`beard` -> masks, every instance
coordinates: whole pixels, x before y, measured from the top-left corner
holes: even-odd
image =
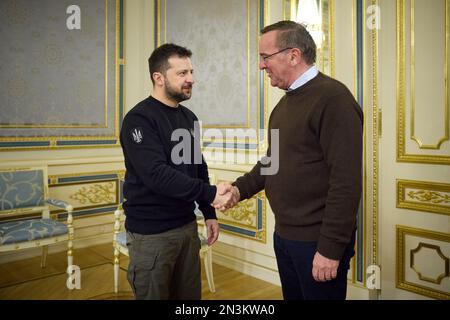
[[[165,93],[168,98],[179,103],[183,101],[187,100],[191,98],[192,92],[187,93],[183,92],[183,89],[192,89],[192,85],[187,85],[183,86],[180,90],[178,90],[170,85],[166,78],[165,81]]]

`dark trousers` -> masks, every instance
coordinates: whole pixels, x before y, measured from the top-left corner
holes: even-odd
[[[144,235],[127,232],[127,244],[129,251],[129,266],[127,276],[135,296],[136,300],[197,300],[201,299],[201,273],[199,253],[200,247],[200,242],[197,230],[197,223],[194,219],[194,221],[182,227],[158,234]]]
[[[284,239],[274,233],[274,246],[282,288],[283,296],[285,300],[345,300],[347,289],[347,275],[350,261],[354,253],[354,242],[355,237],[353,233],[351,242],[347,247],[341,260],[338,268],[337,277],[331,281],[321,282],[316,282],[312,275],[312,264],[314,256],[316,252],[317,242],[312,242],[296,241]]]

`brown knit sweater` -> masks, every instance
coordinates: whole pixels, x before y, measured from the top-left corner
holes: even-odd
[[[260,161],[250,172],[239,178],[234,183],[240,190],[241,200],[249,198],[264,188],[275,217],[275,230],[278,235],[286,239],[302,241],[318,241],[317,250],[325,257],[338,260],[342,257],[345,247],[349,243],[356,224],[356,217],[362,189],[362,138],[363,116],[361,109],[348,89],[341,83],[319,72],[319,75],[298,89],[288,92],[279,102],[271,114],[269,122],[269,129],[279,129],[279,172],[274,175],[261,175],[261,165]],[[272,149],[273,141],[269,141],[269,156]]]

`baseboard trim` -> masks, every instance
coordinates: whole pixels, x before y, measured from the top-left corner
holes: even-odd
[[[270,283],[276,285],[281,286],[279,278],[278,272],[262,266],[258,265],[245,261],[240,260],[235,258],[213,250],[213,263],[215,263],[231,269],[259,279]]]
[[[352,283],[348,283],[347,292],[347,300],[370,300],[374,298],[371,298],[370,290],[366,288],[359,286],[353,285]]]

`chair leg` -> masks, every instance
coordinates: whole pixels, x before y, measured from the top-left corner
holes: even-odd
[[[71,213],[72,211],[72,209],[71,208],[68,212],[67,224],[68,230],[68,241],[67,243],[68,249],[67,253],[68,257],[68,268],[73,265],[73,243],[74,235],[73,218]]]
[[[71,241],[69,241],[68,250],[67,252],[68,266],[67,270],[69,270],[69,267],[73,265],[73,259],[72,248]]]
[[[207,279],[210,292],[216,292],[215,287],[213,275],[212,262],[212,251],[211,247],[208,247],[204,256],[204,262],[206,274]]]
[[[41,264],[41,268],[45,268],[46,266],[46,262],[48,251],[48,246],[43,246],[42,249]]]
[[[120,265],[119,255],[120,255],[119,251],[115,248],[114,249],[114,292],[117,293],[118,293],[119,275],[120,267],[119,269]]]

